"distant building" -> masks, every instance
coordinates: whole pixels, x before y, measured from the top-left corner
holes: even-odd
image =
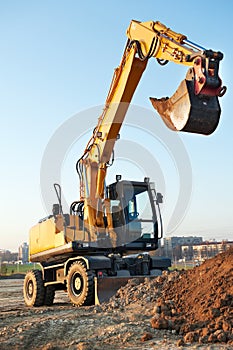
[[[29,258],[29,247],[27,243],[25,242],[19,247],[18,252],[18,259],[20,262],[21,260],[23,264],[28,262]]]
[[[0,249],[0,262],[5,262],[9,263],[14,262],[18,260],[18,253],[16,252],[12,252],[8,250],[2,249]]]
[[[197,244],[199,244],[203,242],[203,238],[202,237],[190,236],[185,236],[181,237],[175,236],[171,236],[173,237],[168,237],[164,238],[164,251],[165,255],[173,259],[180,259],[182,255],[181,246],[185,245],[187,246]]]
[[[182,245],[181,249],[182,253],[182,255],[185,259],[186,261],[190,260],[194,261],[199,261],[201,262],[227,250],[232,246],[233,246],[233,241],[229,241],[215,242],[217,241],[209,242],[207,241],[199,244],[187,245]]]

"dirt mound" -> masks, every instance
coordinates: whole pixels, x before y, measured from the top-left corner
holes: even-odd
[[[185,335],[185,339],[190,341],[209,342],[225,342],[233,340],[232,328],[233,322],[233,248],[229,251],[219,255],[212,259],[208,260],[202,265],[194,269],[180,275],[180,277],[171,283],[168,283],[163,290],[163,300],[173,300],[177,312],[176,319],[180,325],[179,332]]]
[[[151,316],[150,321],[152,329],[168,329],[180,335],[180,344],[196,342],[203,343],[215,343],[219,342],[233,344],[233,249],[230,250],[208,260],[200,266],[188,271],[165,273],[153,280],[146,279],[144,283],[139,284],[136,278],[132,280],[124,287],[120,289],[107,306],[111,308],[127,307],[140,301],[140,305],[141,311]]]

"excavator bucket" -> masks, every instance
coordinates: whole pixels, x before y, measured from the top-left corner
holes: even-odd
[[[171,129],[177,131],[183,131],[191,133],[203,134],[208,135],[214,132],[219,122],[221,111],[217,96],[204,95],[202,94],[196,95],[194,92],[194,81],[186,79],[181,82],[181,83],[177,90],[172,97],[159,99],[155,98],[150,98],[153,106],[157,111],[167,126]]]

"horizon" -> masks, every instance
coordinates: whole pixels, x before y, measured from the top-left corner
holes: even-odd
[[[232,239],[226,238],[219,238],[213,237],[208,239],[201,235],[202,234],[183,235],[175,234],[177,235],[172,235],[164,237],[160,240],[163,240],[164,238],[173,237],[183,237],[187,238],[196,237],[200,237],[204,240],[200,244],[207,242],[212,243],[216,243],[229,242],[229,243],[233,242],[233,237]],[[11,249],[9,248],[4,248],[0,247],[0,253],[4,251],[10,251],[8,252],[15,254],[13,253],[18,253],[18,250],[21,245],[25,243],[27,243],[29,246],[29,242],[27,241],[23,242],[21,242],[21,243],[18,247],[18,248]]]

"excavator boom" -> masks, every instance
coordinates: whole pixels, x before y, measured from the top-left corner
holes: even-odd
[[[154,58],[162,66],[169,62],[188,66],[188,71],[185,79],[171,98],[150,98],[153,106],[169,128],[176,131],[182,131],[200,134],[211,134],[217,127],[221,112],[218,97],[223,95],[226,89],[222,84],[218,74],[219,64],[223,57],[222,53],[206,49],[188,40],[186,36],[175,32],[158,21],[142,22],[132,20],[126,33],[128,38],[121,62],[115,70],[103,111],[94,130],[93,135],[88,143],[84,152],[78,163],[78,169],[80,177],[80,199],[84,202],[84,216],[88,219],[88,223],[91,228],[91,236],[95,241],[96,233],[96,227],[105,227],[100,200],[104,199],[104,183],[108,166],[115,143],[132,98],[150,58]],[[105,207],[109,206],[105,202]]]

